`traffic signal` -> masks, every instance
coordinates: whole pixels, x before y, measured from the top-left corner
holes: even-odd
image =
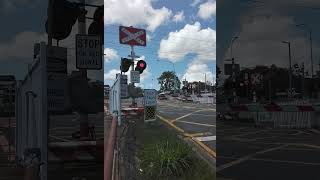
[[[79,6],[66,0],[57,0],[53,1],[51,18],[52,22],[52,37],[57,40],[62,40],[68,37],[72,30],[72,28],[79,16],[80,12]],[[45,24],[46,28],[46,32],[48,33],[48,19]]]
[[[121,58],[121,67],[120,65],[121,72],[127,72],[132,64],[133,64],[133,61],[130,59],[125,58]]]
[[[94,13],[93,17],[93,21],[89,27],[88,32],[88,34],[101,35],[103,40],[104,30],[104,10],[103,6],[99,6]]]
[[[135,71],[139,71],[140,73],[140,74],[146,69],[147,65],[145,61],[143,60],[139,60],[137,63],[136,68],[135,66]]]

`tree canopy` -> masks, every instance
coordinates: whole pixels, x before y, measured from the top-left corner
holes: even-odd
[[[179,90],[180,88],[181,83],[179,79],[173,71],[164,71],[158,79],[157,77],[158,82],[160,86],[160,91],[168,91]]]

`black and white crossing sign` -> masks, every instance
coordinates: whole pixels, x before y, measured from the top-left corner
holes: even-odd
[[[253,74],[251,76],[251,83],[257,85],[255,84],[260,84],[262,79],[262,75],[257,73]]]
[[[131,83],[140,83],[140,72],[138,71],[131,71],[130,74]]]
[[[102,48],[101,37],[96,35],[87,35],[77,34],[76,37],[76,67],[79,69],[89,69],[98,70],[102,69]]]
[[[121,44],[127,44],[133,46],[146,46],[146,31],[143,29],[139,29],[131,27],[127,27],[121,26],[119,28],[119,40]]]

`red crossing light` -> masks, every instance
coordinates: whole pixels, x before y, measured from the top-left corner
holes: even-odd
[[[137,65],[135,69],[135,71],[139,71],[140,73],[140,74],[145,70],[147,65],[145,61],[143,60],[139,60],[137,63]]]

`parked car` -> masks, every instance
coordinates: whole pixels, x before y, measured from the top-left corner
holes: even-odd
[[[172,97],[179,97],[179,95],[177,94],[172,94]]]
[[[159,94],[158,97],[159,100],[167,100],[168,98],[163,94]]]

